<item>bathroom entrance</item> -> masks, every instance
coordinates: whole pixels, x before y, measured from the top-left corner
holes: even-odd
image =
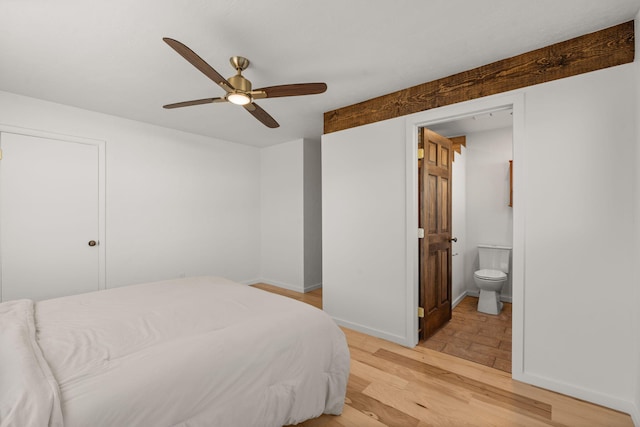
[[[512,284],[510,249],[513,245],[513,209],[511,205],[510,161],[513,157],[513,129],[511,108],[502,108],[426,125],[430,130],[459,143],[456,150],[451,151],[451,178],[448,183],[451,189],[450,203],[449,256],[448,267],[451,272],[449,299],[452,310],[452,320],[430,334],[419,334],[420,345],[439,351],[509,372],[511,371],[512,324],[511,320]],[[499,308],[495,314],[478,313],[480,290],[475,276],[481,270],[480,249],[485,246],[509,248],[509,262],[499,277],[504,281],[499,292],[494,293],[494,306]],[[428,273],[422,274],[425,267],[420,263],[419,276],[428,277]],[[441,255],[441,261],[447,258]],[[438,266],[447,264],[443,261]],[[418,301],[423,301],[421,294]]]

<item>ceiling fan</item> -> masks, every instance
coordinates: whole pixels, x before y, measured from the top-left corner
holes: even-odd
[[[229,102],[242,106],[257,119],[266,126],[270,128],[276,128],[280,125],[264,110],[253,101],[257,99],[317,94],[325,92],[327,88],[326,83],[307,83],[272,86],[252,90],[251,82],[243,76],[242,72],[249,66],[249,60],[243,57],[237,56],[230,58],[231,65],[236,69],[236,75],[226,79],[188,47],[180,42],[170,38],[162,38],[166,43],[185,59],[217,84],[227,93],[223,97],[207,98],[164,105],[163,108],[168,109],[211,103]]]

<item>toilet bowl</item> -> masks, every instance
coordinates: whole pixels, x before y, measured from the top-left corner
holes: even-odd
[[[477,310],[484,313],[498,315],[504,306],[500,300],[500,293],[504,285],[507,281],[507,275],[503,272],[498,270],[484,269],[483,270],[479,270],[474,273],[474,280],[476,285],[480,290],[478,305]]]
[[[474,281],[476,285],[480,290],[477,310],[484,313],[496,315],[500,313],[503,307],[500,297],[500,293],[504,285],[507,283],[510,264],[510,256],[511,248],[502,246],[478,245],[480,269],[474,272]]]

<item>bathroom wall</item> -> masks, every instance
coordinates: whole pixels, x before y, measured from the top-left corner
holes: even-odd
[[[479,267],[478,251],[477,246],[481,244],[512,246],[513,240],[513,213],[509,203],[509,162],[512,158],[512,127],[466,134],[466,234],[464,252],[464,282],[469,295],[478,295],[478,289],[474,283],[473,274]],[[504,300],[511,302],[512,290],[510,277],[501,294]],[[459,208],[454,206],[454,212]]]
[[[468,154],[466,148],[462,145],[460,153],[455,153],[452,168],[452,237],[457,237],[457,242],[452,242],[452,298],[453,306],[457,305],[463,298],[466,295],[467,287],[465,280],[466,229],[467,225],[466,198],[466,166]]]

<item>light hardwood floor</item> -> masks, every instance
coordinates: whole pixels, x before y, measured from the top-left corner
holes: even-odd
[[[633,426],[631,418],[625,414],[512,380],[508,373],[419,346],[412,349],[347,329],[342,328],[347,338],[351,355],[351,368],[344,411],[340,416],[325,415],[298,425],[305,427],[362,427],[493,426],[557,426],[596,427]],[[322,308],[322,290],[302,294],[259,283],[258,288],[290,297]]]

